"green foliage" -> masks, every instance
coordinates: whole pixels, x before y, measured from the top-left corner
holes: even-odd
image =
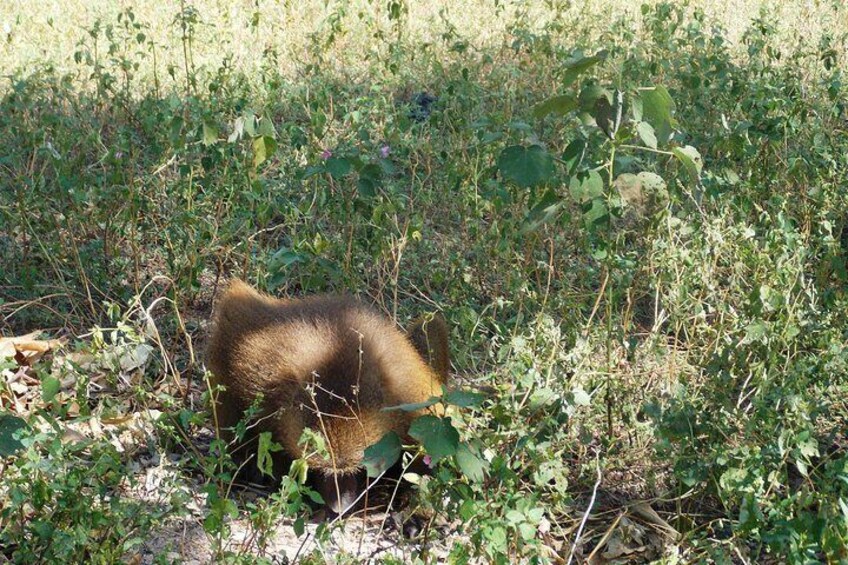
[[[369,477],[377,477],[386,471],[401,458],[402,446],[399,436],[393,432],[389,432],[375,444],[367,448],[364,453],[363,463]]]
[[[63,442],[54,430],[42,433],[21,426],[20,441],[24,448],[10,459],[4,459],[3,480],[5,501],[0,514],[0,542],[12,562],[74,562],[81,561],[112,562],[140,546],[146,532],[162,515],[162,511],[141,502],[128,500],[112,495],[128,473],[126,460],[107,442]]]
[[[26,429],[26,422],[20,418],[7,413],[0,414],[0,456],[7,457],[13,455],[24,446],[19,438],[19,432]]]
[[[281,521],[305,536],[306,516],[317,495],[305,486],[306,461],[297,461],[274,494],[246,504],[232,495],[236,466],[219,438],[199,453],[191,436],[209,421],[198,399],[164,390],[204,376],[194,349],[222,278],[237,274],[281,295],[348,290],[372,297],[399,319],[435,302],[449,320],[457,379],[492,393],[450,390],[426,403],[390,408],[412,412],[442,403],[449,415],[419,417],[410,431],[434,473],[417,484],[424,505],[463,530],[450,559],[535,563],[570,551],[598,472],[606,489],[589,514],[622,519],[584,532],[579,548],[604,553],[636,530],[625,497],[648,501],[681,535],[644,559],[698,561],[842,562],[848,545],[848,407],[848,266],[846,94],[844,36],[788,39],[766,12],[755,18],[737,43],[694,4],[651,3],[638,16],[593,22],[558,3],[545,3],[552,17],[535,21],[527,9],[494,1],[487,16],[505,25],[495,48],[461,35],[447,10],[434,19],[426,42],[412,36],[411,4],[390,1],[379,16],[348,1],[330,6],[289,74],[271,48],[253,53],[247,74],[226,57],[217,67],[195,65],[191,54],[207,15],[185,5],[167,15],[179,40],[180,64],[141,72],[164,48],[131,9],[91,25],[75,52],[73,72],[63,76],[56,65],[33,65],[12,76],[0,99],[0,328],[4,336],[62,326],[95,361],[21,368],[12,356],[0,360],[0,398],[4,410],[15,410],[24,372],[51,431],[15,413],[0,413],[0,552],[15,561],[125,561],[153,525],[180,505],[145,513],[120,487],[134,476],[132,461],[104,439],[83,446],[58,440],[59,423],[148,406],[170,415],[156,420],[159,445],[188,454],[179,461],[198,476],[207,497],[201,519],[218,559],[250,561],[227,545],[233,519],[247,518],[261,548]],[[368,473],[375,477],[402,457],[401,437],[387,436],[366,451]],[[258,443],[257,466],[269,473],[275,448],[267,436]],[[268,15],[258,3],[245,23],[258,37]],[[307,452],[327,453],[319,433],[303,436]],[[425,111],[415,93],[426,88],[440,99]],[[356,66],[334,65],[340,49],[357,55]],[[357,28],[366,29],[367,44],[350,48]],[[152,363],[128,370],[139,355]],[[246,437],[247,419],[233,435]]]

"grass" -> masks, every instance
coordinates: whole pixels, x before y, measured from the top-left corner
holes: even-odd
[[[326,553],[337,525],[309,526],[309,492],[295,471],[273,495],[253,499],[232,486],[232,464],[211,434],[202,352],[213,301],[226,277],[240,276],[279,296],[343,290],[358,294],[401,323],[422,310],[442,310],[451,325],[456,387],[487,392],[482,405],[459,396],[451,421],[462,441],[439,435],[428,447],[451,451],[418,490],[417,507],[431,521],[418,538],[398,542],[401,561],[564,562],[597,558],[671,562],[839,562],[848,556],[848,394],[846,335],[846,125],[845,48],[848,13],[839,3],[654,4],[481,2],[464,3],[146,4],[130,9],[84,2],[0,5],[2,97],[0,107],[0,332],[6,337],[38,330],[61,341],[0,342],[0,547],[14,562],[172,560],[168,547],[150,542],[174,523],[196,527],[195,554],[218,560],[272,559],[276,548],[301,561],[361,560],[367,555],[355,542]],[[416,96],[425,91],[439,96],[428,115],[417,122]],[[151,482],[159,485],[153,498],[138,491]]]

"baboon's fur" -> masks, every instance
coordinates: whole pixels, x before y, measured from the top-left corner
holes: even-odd
[[[263,295],[239,280],[233,281],[217,305],[208,352],[208,364],[213,374],[213,383],[225,386],[216,399],[217,427],[230,439],[226,429],[235,426],[260,393],[264,397],[257,422],[244,443],[254,440],[259,432],[268,431],[283,448],[283,453],[275,458],[275,476],[287,472],[286,463],[304,456],[298,442],[305,427],[324,435],[330,461],[315,455],[307,457],[311,474],[317,472],[318,488],[333,511],[343,511],[362,488],[359,479],[364,449],[380,440],[390,430],[405,438],[411,421],[421,412],[381,411],[383,407],[422,402],[440,394],[448,373],[447,327],[442,316],[418,319],[410,328],[410,339],[397,329],[393,323],[353,298],[335,295],[286,300]]]

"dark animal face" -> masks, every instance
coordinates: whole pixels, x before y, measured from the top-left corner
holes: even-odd
[[[313,487],[322,497],[327,508],[336,515],[341,515],[353,509],[357,503],[357,499],[365,487],[365,471],[361,470],[356,472],[344,474],[322,473],[315,473],[312,479]]]

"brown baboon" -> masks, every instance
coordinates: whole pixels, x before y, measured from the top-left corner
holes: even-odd
[[[423,402],[441,393],[449,367],[446,324],[441,316],[418,319],[410,328],[409,339],[390,321],[353,298],[341,296],[319,296],[303,299],[277,299],[261,294],[240,280],[233,281],[217,305],[207,359],[214,383],[224,386],[216,401],[217,426],[230,438],[225,429],[234,426],[261,393],[263,399],[256,423],[244,444],[249,444],[260,432],[269,431],[284,450],[274,461],[275,477],[287,471],[287,462],[304,456],[298,442],[305,427],[320,433],[325,440],[330,460],[308,455],[312,484],[321,494],[330,509],[339,514],[348,508],[364,489],[363,451],[392,430],[405,439],[411,421],[421,412],[381,411],[384,407]]]

